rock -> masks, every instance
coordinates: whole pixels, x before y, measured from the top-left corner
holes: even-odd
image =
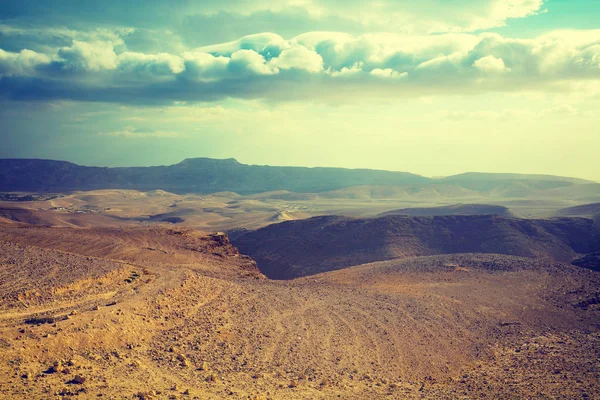
[[[57,373],[62,371],[63,369],[62,362],[60,361],[55,361],[51,367],[48,370],[49,373]]]
[[[70,382],[70,383],[77,384],[82,384],[86,382],[86,378],[81,376],[82,375],[76,375]]]
[[[156,398],[153,392],[139,392],[134,395],[134,396],[138,398],[140,400],[151,400]]]

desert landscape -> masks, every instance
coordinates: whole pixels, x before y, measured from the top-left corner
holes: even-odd
[[[0,400],[359,400],[600,399],[600,11],[599,0],[169,0],[0,0]]]
[[[49,160],[0,160],[0,194],[0,220],[66,227],[99,227],[138,226],[166,223],[208,231],[228,231],[240,229],[257,229],[273,223],[324,215],[342,215],[352,217],[373,217],[383,215],[437,216],[452,215],[494,215],[519,218],[545,218],[565,216],[593,218],[600,214],[600,183],[581,179],[544,175],[488,174],[472,173],[434,179],[402,172],[367,170],[297,168],[243,165],[234,160],[214,160],[202,158],[186,160],[170,166],[141,168],[96,168]],[[290,183],[299,180],[303,185]]]
[[[515,176],[488,182],[486,191],[455,187],[442,194],[437,186],[350,186],[332,191],[305,193],[282,191],[241,195],[234,192],[176,194],[161,190],[106,189],[66,192],[5,192],[0,209],[0,346],[0,393],[3,398],[217,399],[514,398],[596,398],[600,388],[600,283],[598,205],[580,203],[598,196],[586,188],[594,183],[569,183],[573,194],[585,186],[585,196],[566,195],[558,189],[532,189],[500,199],[499,188],[540,185]],[[470,197],[462,204],[454,193],[467,190]],[[557,194],[549,201],[538,200],[550,190]]]

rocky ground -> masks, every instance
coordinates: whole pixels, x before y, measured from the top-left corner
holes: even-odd
[[[597,398],[600,391],[600,309],[597,303],[600,275],[596,272],[565,264],[500,255],[466,254],[433,256],[378,262],[288,281],[267,281],[252,262],[237,253],[224,236],[185,230],[150,229],[88,230],[16,227],[2,227],[0,254],[0,397],[10,399],[86,398],[129,399],[231,399],[524,398]]]

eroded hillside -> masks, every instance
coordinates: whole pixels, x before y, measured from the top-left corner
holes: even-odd
[[[600,350],[598,295],[600,276],[597,272],[561,263],[498,255],[472,254],[444,255],[378,262],[288,281],[271,281],[263,278],[252,261],[238,253],[224,235],[163,228],[140,229],[89,229],[45,228],[1,224],[0,325],[0,397],[20,399],[78,398],[151,399],[288,399],[441,398],[474,397],[508,398],[521,397],[581,397],[599,392],[600,373],[595,361]]]
[[[327,216],[275,224],[236,237],[234,243],[242,253],[249,255],[256,260],[262,272],[274,279],[287,279],[319,273],[368,262],[427,255],[461,253],[495,253],[529,257],[540,257],[569,262],[579,253],[589,253],[600,249],[600,231],[594,221],[582,218],[568,218],[548,220],[528,220],[486,215],[476,216],[450,216],[428,217],[391,216],[359,219]]]

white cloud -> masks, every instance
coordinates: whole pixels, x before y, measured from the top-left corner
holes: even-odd
[[[290,47],[290,44],[280,36],[274,33],[264,32],[245,36],[235,41],[207,46],[197,48],[193,51],[200,52],[209,53],[217,55],[231,56],[234,53],[240,50],[252,50],[257,53],[268,55],[278,55],[281,51]]]
[[[236,74],[241,75],[251,74],[252,75],[272,75],[278,73],[278,69],[268,64],[263,56],[253,50],[238,50],[232,54],[229,64],[230,69]]]
[[[181,57],[165,53],[153,54],[148,54],[128,52],[124,52],[119,55],[117,61],[119,69],[124,71],[147,75],[169,75],[178,74],[184,71],[185,67],[183,58]]]
[[[315,73],[321,72],[323,69],[323,59],[318,53],[313,50],[310,50],[302,46],[296,46],[282,51],[280,55],[272,60],[271,63],[274,67],[286,70],[291,69],[300,69],[308,72]]]
[[[118,59],[114,49],[114,43],[107,41],[99,41],[90,43],[74,40],[71,47],[63,47],[58,51],[58,55],[62,62],[63,68],[81,71],[89,71],[96,72],[102,70],[107,70],[116,69],[118,64]]]
[[[187,52],[183,54],[185,62],[185,71],[187,75],[193,79],[201,81],[211,81],[222,78],[226,73],[230,60],[228,57],[220,56],[215,57],[211,54],[200,52]]]
[[[56,54],[43,54],[27,50],[16,53],[0,51],[0,74],[13,77],[34,75],[47,80],[60,80],[60,84],[47,87],[66,87],[60,94],[66,98],[77,98],[67,90],[79,91],[100,84],[111,87],[101,92],[110,101],[120,100],[124,95],[149,101],[167,101],[160,96],[169,95],[168,101],[218,100],[225,97],[254,98],[292,98],[298,95],[335,95],[345,88],[351,93],[360,88],[365,95],[433,95],[437,93],[476,91],[552,90],[573,91],[577,82],[584,81],[587,92],[598,86],[590,83],[600,81],[600,30],[568,32],[564,35],[550,34],[530,39],[505,38],[497,34],[449,34],[425,36],[412,36],[392,34],[371,34],[358,36],[319,32],[305,34],[286,40],[277,35],[266,33],[241,38],[235,41],[176,54],[161,53],[153,54],[123,51],[119,41],[73,42],[73,46],[61,48]],[[372,78],[397,78],[384,85]],[[43,89],[45,96],[52,96],[52,91]],[[409,90],[397,91],[396,84]],[[25,94],[35,96],[37,92],[30,90]],[[18,85],[3,90],[19,90]],[[120,95],[110,93],[122,89]],[[155,97],[152,90],[160,90]],[[327,85],[336,85],[334,91]],[[60,68],[61,74],[53,73]],[[310,79],[311,75],[320,79]]]
[[[0,50],[0,76],[25,75],[35,74],[35,70],[38,66],[50,63],[51,59],[49,56],[25,49],[17,53],[7,52],[1,49]]]
[[[501,73],[510,71],[510,69],[505,66],[504,62],[501,58],[497,58],[491,55],[477,59],[473,64],[473,68],[474,67],[486,73]]]
[[[333,77],[337,77],[348,78],[352,77],[357,76],[363,72],[362,68],[364,63],[358,62],[349,67],[344,67],[337,71],[330,68],[326,72]]]
[[[396,71],[390,68],[380,69],[382,68],[376,68],[370,71],[371,76],[372,75],[381,78],[395,78],[404,77],[408,75],[408,73],[406,72],[402,72]]]

